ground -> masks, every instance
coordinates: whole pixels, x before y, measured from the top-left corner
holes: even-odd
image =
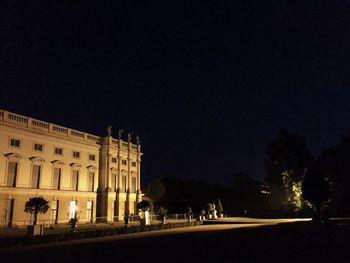
[[[0,250],[2,259],[7,258],[17,262],[90,262],[113,261],[144,262],[160,261],[165,262],[255,262],[350,262],[350,223],[345,220],[335,220],[327,224],[315,224],[309,221],[291,222],[277,225],[278,221],[253,222],[252,220],[246,220],[244,225],[241,220],[235,223],[227,222],[217,225],[206,225],[179,229],[175,229],[100,238],[72,241],[55,244],[47,244],[34,246]]]

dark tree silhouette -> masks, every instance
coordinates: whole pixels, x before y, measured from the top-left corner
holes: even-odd
[[[143,211],[148,211],[146,210],[150,209],[151,205],[149,201],[143,200],[137,204],[137,208],[142,210]]]
[[[312,206],[314,213],[314,220],[318,220],[324,218],[324,208],[326,208],[330,202],[331,198],[331,183],[325,178],[320,175],[317,171],[313,170],[306,173],[306,174],[303,180],[302,187],[302,191],[304,200],[309,202]]]
[[[306,146],[304,137],[297,134],[290,134],[286,129],[281,129],[278,134],[276,139],[268,143],[266,147],[265,169],[267,174],[266,179],[267,182],[273,185],[283,185],[283,182],[281,173],[285,171],[294,171],[294,176],[293,181],[301,181],[305,168],[309,168],[313,163],[313,158],[310,152]]]
[[[336,145],[323,150],[317,160],[316,166],[319,171],[320,175],[331,180],[333,193],[332,194],[332,209],[340,215],[348,214],[350,211],[349,203],[350,201],[350,178],[349,174],[350,168],[350,137],[343,137],[340,142],[340,143]]]
[[[254,195],[259,192],[260,192],[260,186],[261,184],[257,181],[255,180],[251,177],[242,172],[238,172],[232,177],[231,182],[233,189],[238,193],[243,193],[247,194]]]
[[[29,201],[26,202],[25,207],[25,212],[30,213],[34,215],[34,218],[33,225],[36,225],[37,223],[37,214],[40,213],[46,213],[49,208],[48,201],[46,200],[42,197],[32,197],[34,198],[30,198]]]
[[[163,202],[163,200],[166,190],[164,184],[158,179],[156,179],[149,184],[146,191],[146,195],[150,198],[151,198],[157,208],[160,207]]]

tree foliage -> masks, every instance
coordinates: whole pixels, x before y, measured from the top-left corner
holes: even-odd
[[[324,178],[328,178],[332,183],[332,207],[339,215],[350,212],[350,205],[349,207],[350,200],[350,137],[343,137],[340,142],[336,145],[323,150],[318,158],[316,162],[316,166],[320,175]]]
[[[26,202],[25,207],[25,212],[30,213],[34,215],[34,219],[33,224],[36,225],[37,223],[37,214],[40,213],[46,213],[49,208],[49,205],[47,200],[46,200],[42,197],[32,197],[34,198],[30,198],[29,201]]]
[[[317,219],[321,218],[325,207],[327,207],[331,200],[331,194],[332,190],[331,187],[331,183],[329,179],[322,177],[318,172],[312,171],[306,174],[303,181],[302,185],[302,189],[303,197],[312,207],[315,213],[315,218]]]
[[[146,211],[150,209],[151,205],[149,201],[145,200],[143,200],[137,204],[137,208],[143,210],[141,211]]]
[[[285,197],[284,204],[286,209],[287,207],[287,210],[291,210],[295,212],[299,211],[303,208],[302,187],[302,180],[296,181],[293,180],[294,176],[294,171],[290,170],[291,171],[286,171],[282,173],[285,193]]]
[[[310,152],[306,146],[304,137],[297,134],[290,134],[287,130],[283,129],[278,132],[277,138],[268,143],[266,147],[265,170],[266,170],[266,181],[271,184],[276,185],[283,185],[283,177],[282,172],[293,170],[293,176],[292,180],[296,182],[301,181],[305,168],[309,168],[313,163],[313,158]]]
[[[164,185],[161,181],[160,179],[156,179],[148,185],[146,192],[146,195],[150,198],[151,198],[153,202],[156,207],[159,207],[163,205],[163,201],[166,190],[166,189]]]

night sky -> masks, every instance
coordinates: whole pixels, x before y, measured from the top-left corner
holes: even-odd
[[[257,1],[198,1],[164,1],[160,3],[121,1],[101,2],[89,5],[84,1],[17,1],[1,1],[0,45],[0,108],[104,137],[108,125],[112,125],[114,138],[119,128],[140,134],[143,149],[142,180],[146,183],[160,176],[171,173],[183,178],[225,183],[240,170],[261,181],[265,176],[263,161],[266,143],[275,138],[280,127],[304,136],[308,146],[316,156],[322,148],[335,144],[343,134],[350,136],[350,1],[289,1],[283,0]]]

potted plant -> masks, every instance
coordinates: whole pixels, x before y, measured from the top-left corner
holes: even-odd
[[[42,235],[43,233],[43,226],[39,225],[37,225],[37,217],[38,213],[46,213],[49,208],[48,201],[46,200],[42,197],[35,197],[31,198],[26,202],[24,211],[33,215],[34,216],[33,225],[29,226],[28,227],[28,234],[33,236],[38,235]]]

